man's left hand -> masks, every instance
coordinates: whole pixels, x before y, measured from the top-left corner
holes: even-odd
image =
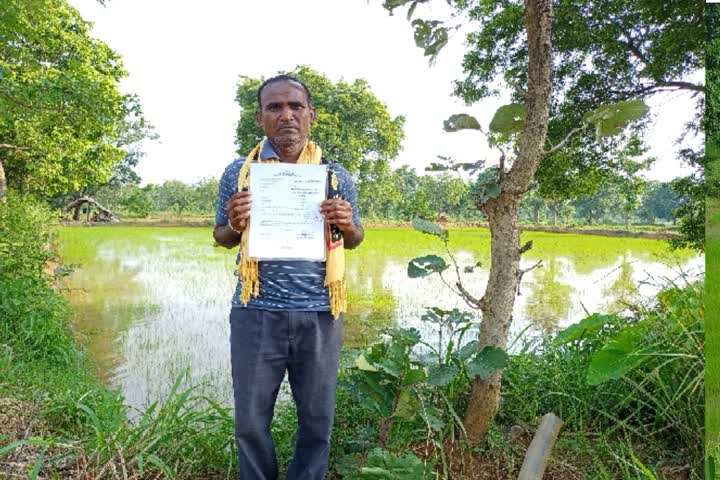
[[[328,223],[336,225],[343,233],[352,232],[355,228],[353,221],[353,213],[351,204],[345,200],[339,199],[330,199],[321,202],[320,210],[324,218]]]

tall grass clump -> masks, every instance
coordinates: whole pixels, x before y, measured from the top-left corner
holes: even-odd
[[[680,285],[671,285],[661,291],[649,305],[637,306],[631,316],[593,315],[553,337],[526,343],[521,352],[513,357],[504,371],[503,401],[497,422],[534,425],[538,417],[552,410],[564,419],[566,432],[588,432],[620,440],[628,447],[619,455],[632,464],[633,445],[676,464],[689,464],[693,478],[701,478],[704,428],[704,313],[702,281]],[[657,463],[656,459],[640,458],[643,462]]]

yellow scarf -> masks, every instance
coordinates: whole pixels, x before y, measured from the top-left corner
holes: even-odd
[[[342,234],[338,235],[338,231],[326,223],[326,275],[324,284],[329,290],[329,299],[332,316],[336,319],[347,309],[345,280],[344,279],[345,261]],[[241,238],[240,247],[241,255],[237,270],[242,284],[240,302],[246,306],[251,296],[256,298],[259,294],[259,284],[258,261],[247,256],[248,248],[247,242],[249,226],[249,222]],[[249,186],[249,169],[253,160],[260,162],[277,162],[277,159],[262,160],[260,156],[266,139],[263,139],[247,156],[239,172],[238,179],[238,192]],[[298,164],[321,164],[321,148],[312,141],[308,141],[302,151],[297,161]],[[337,185],[333,185],[333,190],[337,191]]]

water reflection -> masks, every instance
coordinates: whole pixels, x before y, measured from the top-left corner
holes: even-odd
[[[539,327],[545,332],[556,330],[560,321],[569,317],[574,289],[569,282],[568,273],[570,273],[572,265],[566,258],[553,258],[541,265],[541,270],[534,272],[532,284],[529,281],[529,295],[524,311],[526,319]]]
[[[66,228],[60,231],[63,261],[81,265],[64,283],[66,293],[75,308],[75,324],[108,383],[120,387],[130,405],[141,408],[164,396],[178,375],[189,369],[186,383],[196,385],[229,406],[232,402],[228,338],[229,301],[235,284],[232,264],[235,252],[213,247],[209,228],[157,228],[103,227],[90,229]],[[516,303],[511,338],[526,330],[532,334],[552,331],[583,318],[585,309],[593,311],[618,309],[638,295],[650,296],[660,287],[647,279],[677,276],[678,269],[698,273],[702,267],[702,258],[687,253],[671,257],[662,242],[540,233],[525,237],[535,240],[535,248],[522,257],[522,269],[542,260],[544,266],[525,274]],[[348,252],[347,273],[350,309],[345,320],[345,345],[359,347],[374,339],[383,327],[392,324],[417,327],[431,344],[437,343],[437,331],[420,319],[428,307],[469,309],[452,290],[456,279],[432,277],[411,280],[407,278],[407,262],[417,256],[442,252],[441,245],[435,238],[400,229],[368,230],[366,243],[358,250]],[[486,266],[460,276],[465,287],[479,298],[488,279],[489,237],[485,230],[451,231],[451,245],[462,268],[479,262]]]

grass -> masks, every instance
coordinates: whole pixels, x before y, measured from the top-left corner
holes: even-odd
[[[231,416],[228,409],[206,394],[200,384],[183,389],[184,377],[180,375],[165,399],[139,412],[128,408],[119,392],[104,387],[93,373],[96,368],[69,328],[70,310],[36,265],[19,277],[0,272],[0,318],[0,395],[19,399],[34,412],[32,438],[0,439],[0,472],[25,452],[22,474],[42,473],[67,478],[96,477],[110,472],[130,478],[235,478],[236,470]],[[524,450],[507,433],[516,424],[530,431],[537,425],[537,417],[552,409],[567,421],[549,470],[581,476],[557,478],[643,478],[637,461],[659,472],[663,462],[671,466],[697,457],[696,453],[673,446],[699,444],[697,425],[688,420],[698,406],[671,388],[683,388],[690,377],[655,378],[652,369],[643,370],[641,375],[591,389],[584,380],[591,350],[550,348],[547,344],[528,347],[508,364],[501,411],[485,446],[475,453],[487,462],[502,467],[509,478],[516,477]],[[352,392],[339,387],[335,430],[331,450],[331,469],[352,471],[376,443],[378,418],[358,403]],[[620,250],[647,257],[670,255],[662,242],[637,239],[620,239],[527,232],[522,239],[535,241],[536,247],[528,256],[575,255],[577,261],[612,261]],[[439,252],[440,244],[435,238],[402,229],[368,229],[366,248],[370,259],[383,255],[404,259],[409,250],[425,253]],[[293,449],[295,414],[291,404],[278,405],[273,430],[281,469],[288,464]],[[489,232],[481,229],[451,229],[452,248],[476,250],[478,259],[487,263]],[[93,229],[93,242],[71,253],[78,258],[91,258],[118,234],[114,229]],[[389,444],[398,451],[408,451],[409,443],[426,440],[427,429],[420,425],[405,430]],[[368,312],[383,312],[395,308],[393,298],[380,295],[355,300],[356,308]],[[148,230],[130,228],[127,241],[141,243]],[[21,234],[8,242],[39,242],[45,237]],[[209,229],[179,233],[187,238],[209,238]],[[60,233],[63,239],[84,235],[83,229],[65,229]],[[38,252],[23,260],[29,263],[46,260]],[[354,357],[350,352],[340,376],[346,375]],[[42,230],[42,215],[37,215],[37,224],[30,222],[28,228]],[[0,247],[0,260],[13,253]],[[669,324],[666,317],[659,317],[658,328]],[[35,252],[29,243],[21,250]]]

